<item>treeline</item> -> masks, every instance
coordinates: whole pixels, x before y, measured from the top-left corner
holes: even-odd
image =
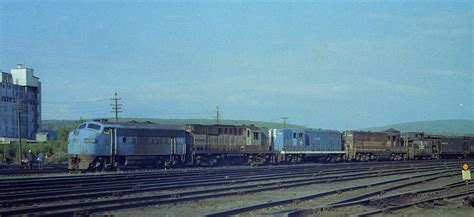
[[[74,128],[64,127],[54,129],[58,134],[57,140],[52,140],[45,142],[34,143],[30,143],[22,142],[22,159],[24,159],[30,149],[36,155],[41,152],[45,154],[48,162],[53,162],[60,163],[67,162],[67,155],[68,133]],[[9,144],[2,144],[0,149],[0,153],[1,157],[0,161],[4,162],[11,163],[17,162],[19,151],[19,146],[18,142],[12,142]]]

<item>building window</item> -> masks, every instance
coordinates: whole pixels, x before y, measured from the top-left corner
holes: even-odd
[[[303,138],[303,133],[299,133],[298,136],[298,138],[301,138],[299,139]]]
[[[293,135],[293,139],[296,139],[296,135],[297,135],[294,131]]]

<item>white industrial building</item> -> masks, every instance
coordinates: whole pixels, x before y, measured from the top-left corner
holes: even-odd
[[[0,70],[0,120],[0,143],[18,139],[18,132],[20,132],[22,139],[35,140],[35,135],[39,132],[41,124],[41,84],[38,77],[34,77],[34,70],[23,66],[20,63],[16,68],[11,69],[11,73],[3,72]],[[20,125],[20,130],[18,130],[18,122]],[[18,117],[20,117],[20,124],[18,121]]]

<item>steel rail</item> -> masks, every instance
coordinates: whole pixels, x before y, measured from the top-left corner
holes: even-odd
[[[218,212],[213,213],[206,215],[210,217],[217,216],[221,216],[234,215],[261,209],[301,202],[335,194],[343,192],[351,191],[364,188],[386,184],[417,178],[435,175],[447,176],[447,174],[443,174],[450,171],[449,170],[445,171],[440,171],[432,173],[426,174],[417,175],[408,177],[391,179],[389,180],[353,186],[351,187],[345,187],[326,191],[300,197],[293,198],[276,201],[267,202],[263,203],[229,210]],[[454,172],[451,173],[454,174]]]
[[[474,194],[474,189],[469,189],[467,190],[455,193],[447,194],[439,196],[437,196],[426,199],[415,201],[394,206],[384,208],[357,214],[351,215],[352,216],[367,216],[376,214],[381,213],[385,213],[391,211],[405,208],[413,206],[419,204],[428,203],[436,201],[465,196],[472,194]]]
[[[290,171],[283,173],[274,172],[265,174],[250,175],[248,174],[236,174],[228,175],[222,174],[211,176],[201,176],[195,177],[191,180],[186,180],[177,178],[169,179],[156,179],[152,178],[140,179],[133,179],[133,183],[130,183],[130,180],[114,181],[112,185],[109,182],[105,183],[96,183],[78,184],[59,186],[43,186],[40,190],[36,187],[8,189],[7,191],[0,193],[0,201],[18,198],[23,198],[35,196],[40,196],[60,194],[69,194],[90,189],[112,190],[116,189],[134,187],[138,185],[142,186],[157,186],[166,185],[167,183],[178,184],[187,184],[200,183],[207,180],[209,183],[218,184],[222,180],[224,184],[231,183],[238,183],[244,180],[245,182],[258,181],[270,179],[279,179],[291,177],[292,178],[310,177],[328,175],[341,173],[354,172],[353,169],[342,169],[344,170],[323,171],[319,170],[319,171],[306,170],[302,171]],[[158,185],[157,181],[161,182]],[[369,171],[374,171],[373,169]]]
[[[406,195],[410,195],[423,192],[423,193],[436,191],[459,186],[464,184],[464,182],[454,182],[438,188],[433,188],[409,192],[386,196],[385,197],[379,196],[385,194],[388,192],[395,190],[413,185],[420,184],[426,182],[435,180],[440,178],[449,177],[457,174],[455,171],[453,174],[447,175],[443,175],[429,178],[412,182],[389,187],[384,189],[370,192],[349,198],[327,204],[304,209],[299,209],[283,212],[274,213],[274,215],[283,216],[287,216],[291,217],[296,216],[303,216],[315,214],[322,211],[331,209],[336,208],[361,204],[367,204],[372,203],[373,200],[377,199],[381,199],[385,200],[389,198],[400,197]]]
[[[25,193],[38,190],[38,187],[41,187],[41,190],[52,189],[61,189],[81,188],[94,185],[97,186],[101,185],[105,186],[109,185],[108,182],[112,182],[116,184],[121,183],[128,183],[131,179],[135,182],[148,179],[162,182],[184,180],[188,177],[195,179],[199,177],[203,177],[207,176],[212,177],[225,177],[254,175],[259,173],[272,174],[281,173],[282,170],[261,170],[257,171],[228,171],[217,173],[203,172],[196,173],[194,172],[190,174],[164,174],[158,173],[120,174],[122,175],[114,174],[100,175],[86,178],[76,177],[75,176],[56,178],[52,179],[47,177],[43,179],[36,179],[31,182],[29,181],[23,182],[23,180],[9,182],[5,183],[0,181],[0,189],[4,189],[0,195],[4,195],[10,193],[23,191]],[[330,169],[334,172],[338,171],[342,172],[346,172],[357,169],[362,170],[370,170],[394,168],[396,167],[387,166],[379,166],[373,167],[358,167],[338,169]],[[327,171],[317,168],[305,168],[300,170],[283,170],[287,175],[296,174],[296,171],[300,171],[301,174],[312,171],[315,172],[323,172],[328,173]],[[107,179],[107,183],[101,182]],[[437,165],[433,165],[430,167],[434,167]]]
[[[123,204],[128,202],[134,206],[140,206],[152,203],[153,204],[174,203],[195,200],[228,196],[245,194],[300,186],[312,184],[344,181],[364,178],[379,177],[382,175],[377,172],[377,174],[365,175],[367,176],[356,175],[352,177],[339,177],[323,180],[313,180],[311,181],[305,180],[277,182],[253,185],[248,185],[219,188],[193,191],[175,193],[166,195],[150,196],[141,196],[129,198],[115,198],[84,202],[75,202],[51,205],[40,205],[33,207],[25,207],[1,210],[0,215],[9,215],[33,213],[55,210],[59,210],[57,214],[69,214],[86,210],[92,211],[93,210],[101,210],[105,207],[116,209],[121,209],[129,206]],[[398,174],[400,174],[400,171],[396,172],[390,173],[384,173],[383,176]],[[413,174],[414,173],[422,172],[419,170],[411,169]],[[64,211],[64,209],[73,209],[76,211]]]
[[[167,182],[160,181],[160,183],[156,183],[156,180],[133,180],[133,183],[128,182],[120,184],[115,183],[112,185],[108,183],[97,185],[86,186],[82,185],[73,187],[67,186],[64,188],[50,190],[39,189],[33,192],[29,191],[19,191],[3,193],[0,194],[0,205],[10,204],[14,204],[19,201],[23,202],[31,200],[31,197],[41,197],[48,196],[49,198],[56,199],[52,196],[60,195],[93,192],[97,193],[96,190],[109,192],[114,190],[139,189],[152,188],[162,190],[178,186],[182,188],[187,187],[192,187],[220,185],[226,185],[250,182],[272,180],[277,179],[309,177],[329,175],[352,171],[352,170],[344,169],[346,170],[328,171],[317,171],[316,173],[312,171],[281,173],[276,173],[260,175],[246,176],[239,175],[231,176],[220,176],[210,179],[203,179],[195,178],[191,180],[171,180]]]
[[[44,182],[51,183],[60,184],[60,183],[64,184],[73,182],[74,184],[81,183],[92,182],[105,179],[109,179],[122,177],[131,178],[138,178],[144,176],[157,177],[177,177],[178,175],[183,176],[192,176],[199,175],[203,173],[211,174],[215,173],[238,172],[242,169],[231,169],[223,170],[221,169],[217,170],[211,169],[213,170],[168,171],[154,172],[135,172],[104,174],[90,174],[82,176],[65,176],[43,177],[36,177],[16,179],[0,179],[0,189],[10,189],[13,187],[19,187],[23,188],[37,184],[39,186],[44,187]],[[288,170],[288,167],[278,166],[280,167],[271,167],[260,169],[255,169],[249,168],[242,170],[245,171],[253,170],[251,172],[267,171]],[[321,165],[314,165],[302,167],[295,167],[292,164],[291,168],[298,169],[310,169],[321,168]],[[413,166],[432,165],[440,165],[436,162],[414,164],[411,162],[406,166],[415,167]],[[362,164],[352,165],[342,165],[340,166],[354,168],[359,165],[371,167],[373,163],[369,165]],[[393,164],[378,164],[379,167],[381,165],[385,168]],[[327,169],[334,169],[336,168],[330,167]],[[400,167],[400,164],[397,164],[396,167]],[[443,164],[448,165],[448,162]],[[338,165],[332,165],[339,167]]]
[[[233,185],[252,182],[273,180],[277,179],[295,179],[295,176],[287,177],[287,174],[274,176],[274,179],[269,179],[269,177],[244,177],[232,180],[227,178],[219,180],[212,180],[208,182],[204,182],[197,180],[176,183],[176,182],[170,184],[166,183],[146,184],[135,183],[124,187],[120,186],[104,188],[105,187],[97,187],[85,189],[63,190],[46,192],[16,195],[9,195],[0,197],[0,205],[4,207],[22,204],[22,205],[36,203],[39,201],[47,201],[70,200],[95,197],[105,197],[109,196],[131,194],[150,191],[171,190],[175,190],[185,188],[221,185]],[[301,181],[330,179],[341,177],[341,174],[337,175],[334,173],[323,174],[325,173],[311,174],[300,175],[303,179],[298,179]],[[380,171],[369,171],[350,175],[345,174],[344,177],[355,177],[367,174],[380,173]],[[413,171],[413,169],[395,169],[391,170],[385,170],[385,172],[406,172]],[[282,181],[277,182],[282,184]]]
[[[244,177],[254,177],[258,176],[263,177],[269,177],[269,178],[288,175],[294,175],[295,177],[302,176],[305,174],[315,174],[319,175],[326,174],[332,174],[340,172],[350,172],[355,169],[351,168],[348,169],[339,169],[328,171],[327,170],[311,169],[283,171],[262,171],[258,173],[254,171],[250,172],[237,172],[213,174],[206,173],[202,174],[195,174],[183,176],[158,177],[156,176],[129,176],[121,177],[121,179],[108,177],[106,183],[102,182],[97,182],[98,180],[77,183],[79,182],[73,177],[71,177],[71,183],[55,183],[49,180],[35,184],[37,185],[30,186],[25,184],[13,187],[5,187],[0,194],[0,198],[5,195],[22,193],[23,194],[27,194],[40,191],[48,191],[49,189],[58,190],[62,190],[74,188],[82,188],[96,186],[101,186],[105,187],[110,186],[109,182],[113,182],[116,185],[125,183],[129,184],[132,179],[134,183],[156,183],[158,180],[160,183],[173,182],[185,180],[188,176],[195,180],[207,178],[224,178],[227,180],[237,177],[241,178]],[[370,167],[372,168],[359,168],[362,169],[374,170],[377,169],[386,169],[385,167],[381,168]],[[41,189],[37,188],[41,185]]]

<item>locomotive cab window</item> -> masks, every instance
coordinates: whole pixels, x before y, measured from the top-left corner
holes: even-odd
[[[93,123],[89,123],[87,126],[87,128],[97,130],[99,131],[101,128],[101,126]]]
[[[86,127],[86,124],[81,124],[78,128],[78,129],[82,129]]]
[[[259,139],[259,133],[258,132],[254,132],[254,139],[257,140]]]

